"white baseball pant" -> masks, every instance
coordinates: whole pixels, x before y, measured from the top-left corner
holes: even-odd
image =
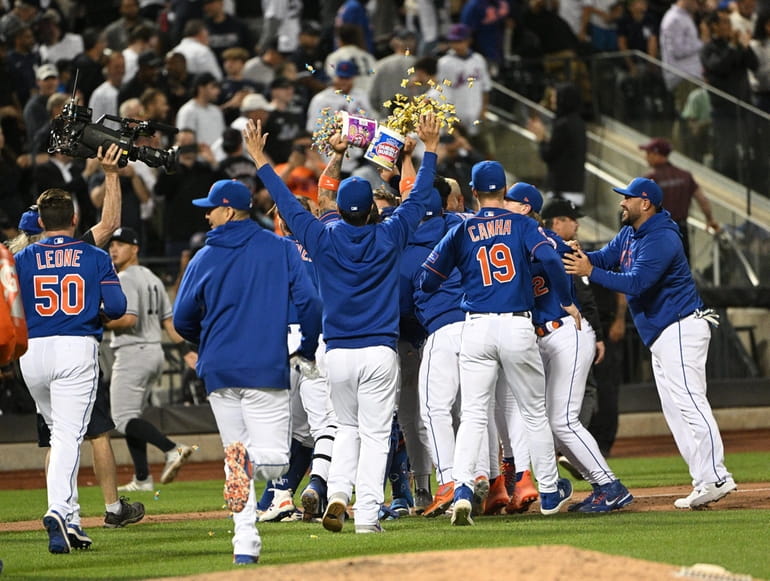
[[[724,464],[724,449],[719,429],[707,398],[706,361],[711,334],[709,324],[704,320],[691,315],[667,326],[651,346],[653,372],[664,415],[680,452],[688,467],[695,487],[709,483],[721,482],[731,476]]]
[[[127,423],[132,419],[140,417],[147,400],[149,390],[158,380],[162,374],[164,362],[164,353],[160,343],[141,343],[139,344],[125,345],[114,349],[114,361],[112,371],[112,379],[110,385],[110,404],[112,416],[118,431],[124,433]]]
[[[384,500],[383,484],[390,445],[390,437],[399,374],[398,355],[393,349],[385,346],[373,346],[364,348],[348,349],[337,348],[327,351],[327,371],[331,388],[332,403],[338,419],[338,429],[334,444],[328,483],[328,496],[341,493],[351,499],[354,484],[356,489],[355,525],[371,525],[377,523],[379,509]]]
[[[97,391],[99,370],[98,363],[98,342],[94,337],[62,336],[30,338],[27,352],[20,359],[22,374],[39,413],[43,416],[51,432],[50,442],[51,448],[49,465],[46,473],[48,509],[57,511],[65,520],[77,525],[80,521],[77,481],[80,462],[80,447],[89,423]]]
[[[246,447],[253,466],[254,479],[269,481],[280,477],[288,470],[291,432],[289,389],[225,388],[209,393],[209,400],[224,448],[240,440]],[[262,542],[255,525],[256,519],[256,500],[252,481],[247,503],[243,511],[233,514],[234,528],[233,544],[234,554],[259,556]],[[227,467],[225,463],[225,472],[227,476]]]

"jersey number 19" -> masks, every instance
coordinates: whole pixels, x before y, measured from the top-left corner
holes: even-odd
[[[502,243],[498,243],[488,248],[484,247],[480,247],[476,254],[476,259],[479,263],[481,272],[483,286],[489,286],[493,284],[493,279],[500,283],[506,283],[511,281],[515,276],[516,272],[512,257],[510,248],[506,245]]]

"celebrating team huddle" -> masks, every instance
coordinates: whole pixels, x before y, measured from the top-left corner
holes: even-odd
[[[76,222],[71,198],[66,192],[46,191],[38,202],[44,238],[15,255],[29,334],[29,350],[21,359],[22,373],[51,432],[51,461],[48,471],[48,509],[44,518],[51,553],[65,553],[83,546],[76,483],[79,453],[99,383],[98,344],[103,328],[114,329],[122,358],[113,384],[114,418],[131,445],[136,474],[128,490],[142,490],[150,480],[145,449],[148,440],[169,455],[165,480],[171,481],[193,450],[170,440],[139,418],[142,391],[158,374],[156,344],[162,324],[176,343],[184,340],[197,351],[197,373],[204,382],[225,450],[225,498],[234,515],[234,564],[257,564],[262,547],[257,521],[303,518],[333,532],[343,531],[351,509],[356,534],[382,533],[381,521],[410,513],[432,518],[449,512],[452,526],[472,526],[477,515],[526,512],[537,500],[543,516],[563,511],[599,513],[622,509],[634,501],[578,417],[591,367],[605,356],[600,326],[592,316],[581,278],[625,294],[637,329],[653,357],[653,368],[663,411],[693,478],[693,492],[675,503],[676,508],[696,508],[717,501],[737,487],[726,467],[719,431],[705,395],[705,359],[714,315],[703,306],[691,276],[680,240],[656,182],[640,178],[619,189],[624,227],[603,250],[585,253],[567,231],[557,233],[559,217],[575,221],[576,211],[557,198],[545,206],[542,194],[529,183],[508,184],[503,165],[487,160],[473,166],[470,186],[479,207],[475,212],[446,212],[450,188],[435,168],[441,121],[429,110],[421,115],[415,131],[425,150],[414,183],[403,165],[402,203],[385,218],[376,216],[372,186],[365,178],[342,175],[342,159],[349,143],[338,133],[329,136],[331,159],[321,179],[319,200],[328,211],[317,217],[290,192],[263,151],[270,137],[252,120],[243,132],[246,148],[277,207],[285,237],[268,232],[250,219],[251,191],[236,180],[220,180],[195,205],[204,208],[212,231],[183,274],[172,314],[163,292],[152,331],[125,336],[145,306],[135,289],[157,281],[138,267],[133,233],[122,230],[111,235],[111,254],[120,278],[105,252],[73,237]],[[414,390],[419,443],[434,465],[439,488],[424,501],[425,481],[398,487],[406,504],[386,506],[384,483],[400,471],[393,460],[398,442],[399,390]],[[416,386],[401,380],[398,346],[408,320],[418,321],[421,356]],[[572,483],[558,473],[557,456],[562,454],[593,491],[574,503]],[[155,355],[140,377],[125,372],[126,356]],[[309,468],[311,477],[296,511],[293,495]],[[270,482],[261,501],[255,496],[254,479]]]

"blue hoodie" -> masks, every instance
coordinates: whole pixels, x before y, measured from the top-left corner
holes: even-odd
[[[374,346],[387,346],[395,350],[399,336],[399,275],[401,254],[410,236],[424,215],[435,172],[436,153],[426,152],[412,192],[387,221],[356,227],[341,220],[324,224],[303,208],[269,164],[265,164],[258,170],[258,174],[275,201],[282,216],[291,230],[310,255],[318,273],[320,291],[324,307],[323,333],[328,350],[336,348],[358,348]]]
[[[645,345],[649,347],[666,327],[703,307],[703,303],[697,291],[684,251],[678,227],[671,219],[669,212],[665,210],[652,216],[636,231],[630,226],[623,227],[612,241],[599,251],[587,253],[594,268],[588,279],[611,290],[627,294],[629,308],[638,332]],[[615,266],[620,266],[620,272],[611,272]]]
[[[288,351],[286,338],[289,321],[289,301],[295,305],[303,332],[300,354],[312,360],[317,347],[321,316],[321,302],[303,264],[294,242],[277,236],[250,220],[228,222],[210,231],[207,236],[206,245],[194,256],[185,272],[175,301],[173,323],[179,334],[187,340],[199,345],[198,374],[204,380],[208,393],[225,387],[289,389]]]
[[[436,245],[456,221],[446,216],[441,216],[425,220],[416,230],[402,257],[400,291],[402,315],[407,311],[413,311],[422,326],[431,334],[446,325],[464,320],[466,313],[460,309],[460,302],[463,296],[460,271],[455,268],[450,276],[435,292],[429,293],[421,290],[420,285],[423,275],[422,265]]]

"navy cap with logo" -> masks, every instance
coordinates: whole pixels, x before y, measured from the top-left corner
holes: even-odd
[[[470,187],[481,192],[496,192],[504,189],[506,185],[506,179],[505,172],[501,164],[495,161],[483,161],[475,164],[472,169]]]
[[[529,204],[534,212],[540,212],[543,205],[543,199],[539,190],[534,186],[525,182],[517,182],[509,189],[505,195],[505,199],[508,200]]]
[[[39,215],[37,205],[31,207],[22,214],[17,228],[29,236],[36,235],[42,233],[44,229],[40,226],[39,219]]]
[[[247,186],[234,178],[229,180],[218,180],[212,185],[206,198],[199,198],[192,201],[194,205],[204,208],[229,207],[240,210],[249,210],[251,207],[251,192]]]
[[[139,246],[139,240],[138,235],[135,230],[129,227],[121,227],[114,231],[114,232],[110,238],[110,242],[114,241],[114,240],[134,245]]]
[[[370,184],[366,179],[356,176],[352,176],[343,180],[339,186],[337,196],[337,205],[339,210],[347,212],[368,212],[373,202],[373,192]]]
[[[360,75],[358,67],[354,61],[350,60],[344,60],[337,63],[335,67],[335,75],[340,78],[346,79],[351,78]]]
[[[651,179],[641,177],[637,177],[630,182],[625,188],[613,188],[613,191],[626,196],[635,197],[649,200],[653,206],[661,206],[663,199],[663,193],[659,186]]]
[[[544,220],[559,217],[565,217],[575,219],[583,217],[583,215],[571,200],[561,199],[555,199],[542,209],[541,216]]]

